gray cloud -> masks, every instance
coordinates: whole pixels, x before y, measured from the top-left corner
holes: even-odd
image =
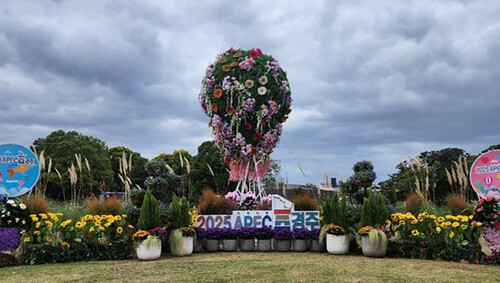
[[[220,53],[229,47],[260,48],[266,53],[273,54],[288,73],[294,101],[292,115],[285,125],[282,141],[272,157],[279,159],[291,183],[322,182],[322,170],[335,177],[339,171],[348,176],[353,163],[362,159],[373,160],[381,180],[393,172],[398,160],[428,150],[436,150],[447,147],[459,147],[475,154],[500,140],[499,127],[496,118],[500,105],[497,82],[500,75],[500,6],[497,2],[435,1],[363,1],[359,2],[303,1],[250,1],[236,4],[230,1],[191,2],[139,1],[17,1],[4,3],[0,11],[0,143],[16,142],[25,145],[58,129],[74,130],[103,139],[110,147],[124,145],[150,158],[160,153],[182,148],[195,154],[198,145],[211,137],[207,118],[200,110],[197,95],[205,68]],[[298,168],[298,162],[309,176],[304,177]]]

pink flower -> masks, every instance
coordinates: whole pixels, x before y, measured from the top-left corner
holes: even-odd
[[[249,54],[252,58],[254,58],[258,57],[262,55],[262,51],[259,49],[253,49],[255,50],[251,50]]]
[[[494,199],[490,196],[486,198],[487,203],[488,202],[490,202]]]
[[[484,201],[483,197],[482,199],[481,197],[478,202],[479,205],[482,205]]]
[[[255,140],[259,140],[263,137],[262,136],[259,132],[257,132],[253,135],[253,139]]]
[[[480,207],[476,209],[477,212],[481,212],[483,209],[483,207]]]
[[[251,130],[252,128],[252,124],[248,122],[246,122],[245,125],[247,130]]]

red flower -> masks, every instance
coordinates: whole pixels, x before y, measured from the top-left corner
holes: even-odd
[[[261,135],[259,132],[255,132],[257,133],[254,133],[253,138],[255,140],[260,140],[262,136]]]
[[[251,130],[252,128],[252,124],[248,122],[246,122],[245,125],[247,130]]]
[[[483,197],[482,199],[481,197],[478,202],[479,205],[482,205],[484,201]]]
[[[261,121],[263,127],[265,127],[267,123],[267,119],[262,119],[262,123]]]
[[[222,89],[219,88],[214,91],[214,95],[216,98],[220,98],[221,97],[223,93]]]
[[[494,227],[498,230],[500,230],[500,222],[497,222]]]
[[[212,103],[212,108],[213,112],[217,112],[218,109],[216,104],[214,103]]]
[[[226,163],[230,163],[231,162],[231,158],[229,156],[225,156],[224,159],[224,160]]]
[[[250,53],[249,53],[252,58],[254,58],[258,57],[262,55],[262,51],[259,49],[253,49],[255,50],[251,50]]]
[[[256,148],[252,147],[251,151],[251,155],[255,155],[259,152],[258,151]]]
[[[291,113],[292,109],[290,108],[286,110],[285,115],[289,115],[287,114]]]
[[[231,115],[235,112],[235,108],[232,106],[227,106],[226,108],[226,112],[230,115]]]

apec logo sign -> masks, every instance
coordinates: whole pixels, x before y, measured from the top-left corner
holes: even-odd
[[[470,173],[470,181],[472,186],[476,192],[479,198],[493,197],[497,198],[500,197],[500,150],[494,150],[485,153],[479,156],[474,162],[471,168]]]
[[[9,198],[22,195],[30,191],[36,183],[40,175],[39,164],[38,160],[34,153],[28,149],[20,145],[12,144],[4,144],[0,146],[0,194],[8,197]]]
[[[316,228],[320,228],[320,211],[294,211],[293,203],[278,195],[273,195],[273,210],[249,211],[233,211],[231,215],[199,215],[197,221],[197,227],[202,229],[217,228],[228,228],[237,229],[243,227],[265,227],[284,229],[305,228],[311,230]]]

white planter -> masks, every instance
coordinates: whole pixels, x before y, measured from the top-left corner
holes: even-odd
[[[161,240],[157,238],[155,239],[151,239],[148,244],[147,246],[146,240],[142,241],[136,248],[136,252],[138,259],[143,260],[154,260],[158,259],[161,255]]]
[[[172,255],[177,256],[184,256],[191,255],[193,251],[193,241],[194,243],[193,237],[182,237],[182,242],[178,245],[174,245],[173,246],[172,241],[170,245]]]
[[[370,257],[384,257],[386,253],[387,247],[387,245],[379,247],[375,246],[374,246],[370,243],[369,238],[368,236],[362,236],[362,249],[363,255]]]
[[[345,235],[335,235],[327,234],[326,242],[326,246],[328,253],[332,254],[341,255],[346,254],[349,250],[349,240],[347,236]]]

